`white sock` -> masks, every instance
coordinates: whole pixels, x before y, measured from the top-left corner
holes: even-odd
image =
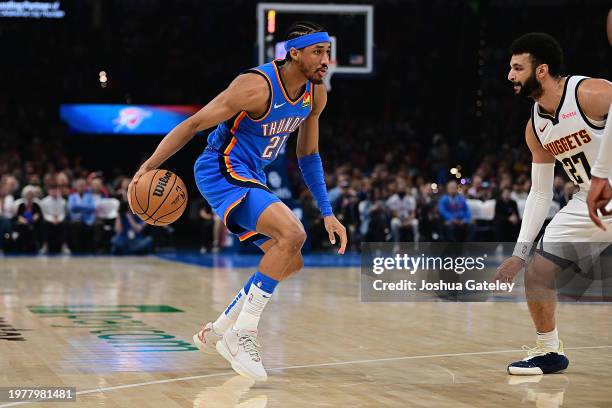
[[[558,350],[560,345],[557,329],[555,328],[554,330],[546,333],[537,333],[537,338],[538,342],[546,347],[554,350]]]
[[[222,312],[215,322],[213,322],[213,331],[219,335],[223,335],[232,325],[236,321],[245,301],[246,295],[243,287],[238,293],[234,299],[230,304],[226,310]]]
[[[262,312],[269,300],[272,294],[263,290],[254,284],[252,284],[249,293],[240,313],[234,325],[234,329],[239,330],[243,329],[245,330],[256,331]]]

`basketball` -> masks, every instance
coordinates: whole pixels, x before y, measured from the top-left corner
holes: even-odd
[[[151,225],[161,226],[171,224],[181,216],[187,205],[187,193],[186,188],[182,180],[172,171],[160,169],[156,169],[147,172],[138,180],[131,192],[131,200],[132,210],[145,222]]]

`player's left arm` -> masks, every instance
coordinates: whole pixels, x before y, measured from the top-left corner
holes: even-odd
[[[606,229],[599,217],[598,211],[605,216],[611,214],[606,209],[606,207],[612,197],[612,188],[608,180],[612,172],[612,125],[609,119],[612,114],[612,83],[603,79],[587,79],[582,82],[578,89],[578,100],[582,109],[587,117],[597,120],[601,120],[608,119],[605,127],[601,145],[599,150],[597,159],[591,169],[591,185],[587,199],[587,204],[589,211],[589,215],[593,222],[600,228],[604,230]]]
[[[340,247],[338,251],[339,254],[344,254],[347,242],[346,228],[337,220],[333,213],[331,205],[328,198],[321,158],[319,154],[319,118],[327,103],[327,92],[324,85],[315,85],[312,101],[312,108],[311,112],[305,121],[299,127],[296,151],[299,166],[303,176],[304,181],[308,188],[315,198],[322,214],[324,218],[324,223],[331,243],[335,245],[335,233],[340,237]]]
[[[313,106],[311,112],[304,122],[300,125],[298,135],[296,151],[298,159],[311,155],[319,153],[319,119],[327,103],[327,91],[324,85],[315,85],[314,97],[312,101]]]

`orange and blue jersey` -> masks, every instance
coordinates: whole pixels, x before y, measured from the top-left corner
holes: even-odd
[[[259,117],[252,117],[245,111],[240,112],[231,119],[220,124],[208,137],[208,146],[213,148],[228,158],[224,165],[231,176],[232,172],[231,162],[239,161],[255,172],[261,174],[264,167],[276,159],[289,137],[309,115],[312,109],[311,97],[312,93],[312,84],[307,81],[303,94],[295,100],[289,98],[279,73],[279,65],[283,61],[276,61],[245,71],[260,75],[268,82],[270,93],[270,98],[267,110]]]
[[[233,118],[220,124],[208,137],[208,144],[205,150],[196,161],[194,170],[198,187],[213,209],[223,220],[231,231],[238,234],[241,240],[256,239],[258,234],[254,232],[257,218],[269,202],[280,200],[267,188],[264,169],[268,164],[275,160],[286,143],[291,133],[296,130],[312,111],[312,102],[314,87],[313,83],[307,82],[301,95],[296,99],[290,99],[279,72],[279,68],[284,61],[275,61],[251,69],[245,72],[260,75],[267,81],[269,89],[269,98],[267,110],[260,117],[252,117],[245,111],[237,113]],[[258,197],[249,199],[249,207],[253,207],[249,225],[236,225],[231,214],[243,203],[246,196],[252,189],[264,190],[251,194]]]

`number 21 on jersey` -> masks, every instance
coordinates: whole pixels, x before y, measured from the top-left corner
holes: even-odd
[[[289,136],[288,134],[280,136],[274,136],[270,138],[270,143],[266,147],[263,152],[261,156],[264,159],[268,159],[275,160],[279,153],[286,140]]]

